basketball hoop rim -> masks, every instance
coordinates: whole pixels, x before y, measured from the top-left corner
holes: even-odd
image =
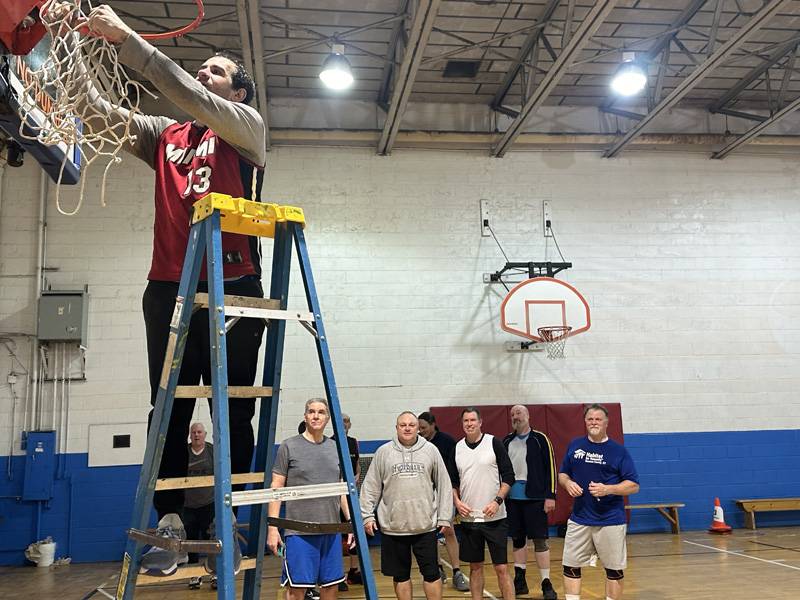
[[[193,31],[198,28],[204,18],[205,13],[203,0],[194,0],[197,7],[198,13],[194,20],[190,23],[177,29],[163,32],[153,33],[137,33],[141,38],[150,41],[181,37]],[[44,1],[40,7],[45,10],[50,1]],[[84,26],[80,28],[81,33],[88,34],[88,29]]]

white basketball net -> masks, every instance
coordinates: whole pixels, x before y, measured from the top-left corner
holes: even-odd
[[[106,179],[111,166],[121,162],[120,152],[125,144],[133,144],[137,137],[130,132],[134,115],[140,113],[139,102],[142,92],[150,93],[138,83],[130,79],[118,61],[116,48],[104,39],[88,35],[81,31],[85,17],[80,4],[86,4],[88,13],[92,9],[91,0],[59,0],[71,8],[69,14],[54,22],[47,11],[56,0],[48,0],[40,10],[52,39],[49,54],[39,68],[29,69],[30,75],[24,83],[25,93],[21,99],[20,119],[25,123],[31,113],[44,110],[46,118],[44,125],[37,129],[35,138],[21,126],[19,134],[49,146],[64,144],[80,149],[82,174],[78,203],[71,211],[62,210],[60,203],[60,183],[67,158],[62,165],[56,192],[56,206],[62,214],[70,216],[78,213],[83,201],[87,172],[94,162],[105,163],[101,185],[100,205],[105,206]],[[110,115],[103,112],[91,100],[89,93],[92,87],[111,105]],[[40,96],[44,89],[54,100],[41,107],[34,99]],[[120,118],[120,108],[128,111],[125,119]]]
[[[538,333],[546,347],[548,358],[553,360],[565,358],[564,350],[566,342],[572,327],[568,326],[549,326],[539,328]]]

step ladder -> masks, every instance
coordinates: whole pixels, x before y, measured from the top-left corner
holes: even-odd
[[[247,549],[241,567],[245,572],[242,600],[258,600],[260,596],[268,524],[267,503],[277,500],[347,495],[367,600],[378,599],[358,498],[327,341],[303,230],[306,219],[301,208],[260,203],[214,193],[196,201],[161,380],[154,410],[135,500],[131,527],[114,599],[127,600],[133,599],[137,581],[182,579],[205,574],[203,568],[188,567],[169,577],[138,577],[145,544],[169,548],[169,541],[147,532],[154,490],[214,486],[216,540],[178,542],[176,549],[217,554],[218,600],[235,599],[233,506],[251,505]],[[300,487],[269,489],[279,402],[286,322],[292,320],[306,328],[314,337],[336,440],[337,450],[346,481],[339,483]],[[214,477],[157,479],[166,435],[175,398],[212,397],[214,446]],[[274,238],[269,299],[224,295],[221,231]],[[226,332],[241,318],[259,318],[268,321],[262,387],[227,386]],[[254,473],[231,474],[228,399],[237,397],[261,398]],[[191,316],[196,308],[208,308],[211,337],[211,386],[177,386]],[[288,310],[287,303],[293,242],[296,248],[308,306],[307,310]],[[196,293],[204,253],[207,261],[208,294]],[[255,483],[256,489],[232,492],[232,484]]]

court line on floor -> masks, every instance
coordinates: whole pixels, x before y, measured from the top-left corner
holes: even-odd
[[[498,600],[498,598],[484,588],[483,592],[484,596],[486,596],[492,600]],[[452,565],[445,560],[440,557],[440,562],[446,566],[451,570],[451,578],[452,576]],[[470,581],[469,577],[461,571],[468,583]],[[465,594],[468,592],[464,592]]]
[[[683,540],[685,543],[709,549],[719,552],[733,555],[771,564],[794,570],[800,571],[800,567],[789,565],[772,560],[765,559],[738,552],[722,549],[707,545],[687,540]]]

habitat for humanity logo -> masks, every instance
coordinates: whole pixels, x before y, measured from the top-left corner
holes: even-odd
[[[606,464],[604,460],[604,455],[597,453],[587,452],[581,449],[576,449],[573,456],[575,460],[579,460],[583,459],[585,463],[592,464],[597,464],[602,465]]]

